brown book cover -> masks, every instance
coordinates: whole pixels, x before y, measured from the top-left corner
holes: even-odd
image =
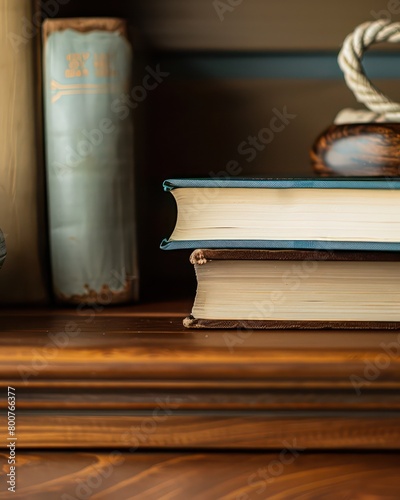
[[[369,262],[400,262],[400,252],[360,252],[334,251],[272,250],[260,250],[246,249],[242,250],[214,249],[197,249],[190,255],[190,262],[194,265],[204,265],[213,260],[251,260],[304,261],[338,261]],[[334,329],[339,330],[356,329],[388,329],[395,330],[400,329],[400,322],[386,321],[322,321],[266,320],[262,319],[258,320],[204,319],[190,315],[184,319],[183,325],[188,328],[231,329],[243,330],[260,329],[280,329],[284,330],[291,329],[307,330],[314,329]]]

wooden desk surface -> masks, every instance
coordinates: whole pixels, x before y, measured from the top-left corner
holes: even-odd
[[[91,498],[95,499],[182,500],[322,499],[371,500],[399,498],[400,436],[400,335],[387,331],[225,331],[187,330],[182,327],[182,319],[190,309],[190,302],[143,305],[97,311],[69,309],[0,310],[0,403],[3,417],[7,406],[7,387],[14,387],[16,394],[17,489],[12,498],[36,500]],[[0,499],[11,498],[6,482],[8,437],[6,419],[2,417],[0,428],[1,456]]]
[[[18,443],[23,448],[107,448],[111,447],[151,449],[281,449],[283,441],[292,439],[308,449],[400,449],[400,336],[398,332],[382,331],[262,331],[187,330],[182,327],[182,319],[190,308],[190,303],[163,303],[95,311],[91,309],[17,310],[1,310],[0,343],[0,377],[1,405],[5,410],[7,386],[15,387],[17,395]],[[5,441],[5,427],[1,427],[0,438]],[[137,438],[136,428],[144,430]]]
[[[398,500],[400,493],[399,479],[400,457],[394,454],[362,454],[358,453],[338,454],[314,454],[305,452],[285,457],[286,464],[281,462],[280,452],[260,453],[143,453],[93,452],[70,453],[50,452],[25,452],[20,454],[20,464],[17,469],[18,488],[15,494],[4,490],[4,483],[0,480],[0,499],[37,500],[68,500],[89,498],[93,500],[295,500],[301,499],[346,500]],[[0,455],[0,464],[4,465],[4,457]]]

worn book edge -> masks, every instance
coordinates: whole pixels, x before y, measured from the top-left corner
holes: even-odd
[[[400,261],[400,252],[362,252],[311,250],[299,250],[237,249],[195,249],[190,256],[190,262],[194,265],[203,265],[212,260],[269,260],[302,261],[308,260],[323,261],[348,261],[395,262]]]
[[[44,45],[49,36],[53,33],[70,29],[83,33],[90,32],[94,30],[98,30],[111,32],[115,32],[126,38],[127,38],[127,24],[126,20],[118,18],[64,18],[60,19],[46,19],[43,23],[42,27],[43,41]]]
[[[247,330],[315,330],[319,329],[328,330],[399,330],[400,328],[400,322],[385,322],[381,321],[377,322],[363,321],[303,321],[273,320],[227,320],[219,319],[219,320],[195,318],[190,315],[183,320],[183,326],[187,328],[204,329],[224,329]]]

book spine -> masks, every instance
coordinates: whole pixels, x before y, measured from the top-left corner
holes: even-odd
[[[56,297],[61,301],[71,303],[98,303],[103,304],[127,302],[137,298],[138,276],[137,277],[134,201],[133,138],[132,115],[122,117],[115,110],[121,96],[129,90],[132,61],[132,49],[126,37],[125,23],[117,19],[63,19],[46,21],[43,26],[44,50],[44,80],[48,198],[49,228],[53,286]]]
[[[39,39],[36,33],[26,29],[26,23],[32,21],[34,15],[31,0],[0,0],[0,57],[1,79],[0,106],[0,225],[7,243],[8,255],[0,274],[0,304],[46,303],[47,295],[44,264],[44,250],[46,243],[44,228],[45,224],[43,200],[44,188],[40,140],[38,133],[41,127],[39,110],[42,104],[38,98],[36,49]]]

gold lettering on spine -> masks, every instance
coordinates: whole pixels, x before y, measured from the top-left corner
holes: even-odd
[[[110,53],[94,53],[94,61],[95,73],[97,77],[107,77],[116,76],[117,73],[114,68],[112,64],[112,59]]]
[[[65,72],[65,78],[84,77],[89,76],[89,72],[85,65],[90,56],[90,53],[86,52],[84,53],[73,53],[67,54],[66,58],[68,62],[68,68]]]
[[[119,87],[115,84],[111,84],[107,83],[103,84],[63,84],[55,80],[51,80],[50,87],[52,94],[51,102],[54,103],[58,101],[61,97],[69,95],[96,94],[108,94],[118,92]]]

